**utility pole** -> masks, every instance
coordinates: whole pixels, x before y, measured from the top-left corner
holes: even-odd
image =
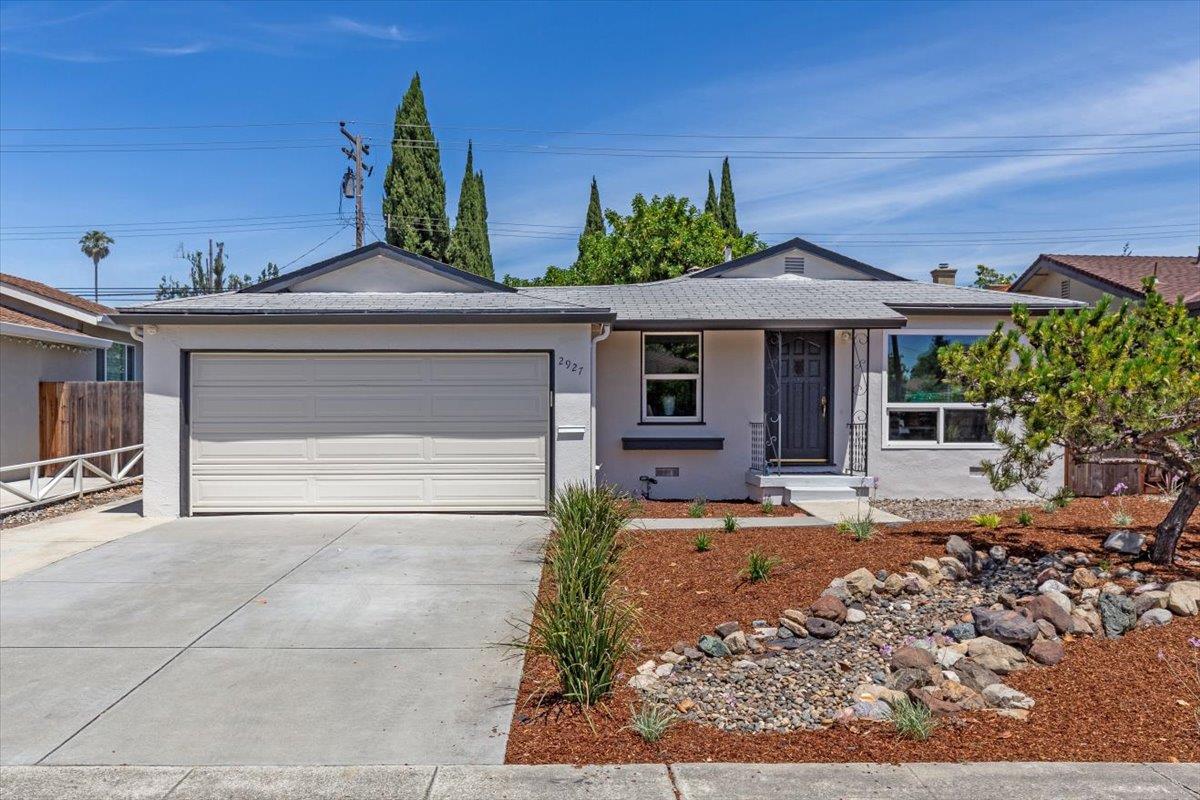
[[[353,197],[355,201],[355,213],[356,247],[362,247],[365,220],[363,205],[363,195],[364,173],[363,156],[370,154],[369,144],[364,143],[363,137],[352,133],[346,128],[346,124],[343,120],[339,125],[341,133],[351,142],[352,148],[342,147],[342,151],[354,165],[352,170],[348,167],[343,180],[343,195],[348,198]],[[366,166],[366,175],[371,175],[372,167]]]

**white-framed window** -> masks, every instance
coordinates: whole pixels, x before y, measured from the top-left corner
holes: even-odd
[[[699,422],[702,418],[702,334],[697,332],[646,333],[642,334],[642,422]]]
[[[968,345],[987,334],[902,333],[889,335],[887,341],[884,417],[884,443],[891,447],[922,447],[975,448],[996,446],[985,407],[964,401],[962,392],[947,382],[937,357],[940,348],[957,343]]]

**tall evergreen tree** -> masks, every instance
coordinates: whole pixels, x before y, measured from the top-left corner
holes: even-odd
[[[483,174],[473,170],[473,145],[469,143],[465,169],[461,185],[455,225],[446,254],[446,261],[455,267],[489,278],[494,278],[494,273],[486,220],[487,215]]]
[[[597,182],[594,175],[591,182],[589,202],[583,229],[578,241],[578,250],[582,257],[586,237],[595,234],[605,234],[606,230]]]
[[[707,195],[704,208],[704,212],[719,218],[719,202],[711,170],[708,173],[708,180]]]
[[[450,236],[449,222],[447,218],[445,180],[441,169],[439,148],[429,122],[419,74],[415,73],[395,116],[392,156],[384,181],[383,214],[389,222],[386,238],[389,243],[437,260],[445,260]]]
[[[731,174],[728,156],[723,161],[720,192],[718,203],[718,219],[724,229],[732,236],[737,237],[743,235],[737,223],[734,191],[733,191]]]

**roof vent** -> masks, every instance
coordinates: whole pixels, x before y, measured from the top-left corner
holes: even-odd
[[[804,257],[784,257],[784,270],[786,274],[805,275],[805,261]]]
[[[955,285],[956,268],[951,268],[949,264],[943,262],[931,271],[931,275],[933,283],[941,285],[947,285],[951,286]]]

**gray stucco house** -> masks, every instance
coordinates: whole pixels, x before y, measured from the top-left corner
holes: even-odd
[[[127,327],[113,322],[114,309],[24,277],[0,273],[0,466],[9,466],[39,460],[39,384],[44,381],[136,380],[140,375],[140,348]]]
[[[995,451],[982,408],[966,404],[937,374],[936,347],[989,333],[1019,299],[1041,313],[1078,302],[910,281],[799,239],[667,281],[639,285],[514,289],[378,242],[237,292],[159,302],[122,310],[119,321],[140,327],[145,343],[146,514],[284,511],[542,511],[555,485],[597,479],[662,498],[851,498],[873,486],[882,497],[991,496],[977,465]]]

